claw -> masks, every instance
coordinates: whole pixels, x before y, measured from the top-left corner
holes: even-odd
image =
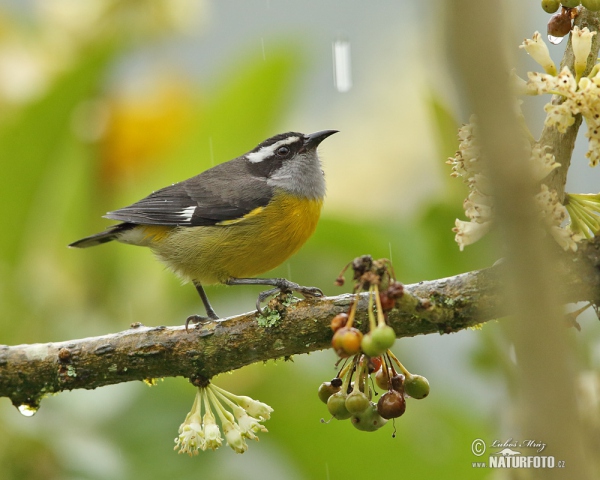
[[[305,287],[286,280],[274,288],[261,292],[258,297],[256,305],[259,315],[263,315],[261,304],[270,297],[280,293],[290,293],[295,291],[301,294],[306,298],[312,298],[325,296],[319,288],[313,287]]]
[[[185,325],[186,333],[189,333],[188,327],[190,323],[197,324],[203,323],[211,320],[207,317],[202,316],[198,315],[190,315],[186,320]]]
[[[316,287],[300,287],[300,288],[296,290],[304,296],[307,297],[320,297],[324,296],[323,291]]]

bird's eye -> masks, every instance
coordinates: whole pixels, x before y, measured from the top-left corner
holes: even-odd
[[[289,154],[290,150],[289,148],[285,146],[281,146],[276,150],[276,154],[279,156],[285,156]]]

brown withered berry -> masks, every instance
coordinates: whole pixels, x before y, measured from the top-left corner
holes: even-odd
[[[406,402],[404,397],[401,393],[391,390],[381,396],[377,404],[377,410],[381,417],[386,419],[397,418],[404,414],[406,407]]]
[[[333,317],[333,318],[330,325],[332,330],[334,332],[341,328],[345,326],[348,320],[348,314],[346,313],[340,313]]]

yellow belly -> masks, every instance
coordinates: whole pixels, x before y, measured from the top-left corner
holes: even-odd
[[[323,200],[309,200],[278,193],[268,205],[260,210],[253,211],[240,221],[207,227],[180,227],[173,229],[166,227],[146,227],[147,245],[154,251],[158,258],[177,274],[185,280],[196,280],[203,284],[223,283],[230,278],[253,277],[270,270],[281,264],[298,250],[314,232],[320,215]]]

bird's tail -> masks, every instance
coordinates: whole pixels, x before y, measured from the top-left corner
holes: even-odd
[[[70,244],[67,246],[74,248],[85,248],[94,246],[116,240],[120,233],[134,227],[136,225],[129,223],[120,223],[122,224],[115,225],[102,232],[81,239]]]

